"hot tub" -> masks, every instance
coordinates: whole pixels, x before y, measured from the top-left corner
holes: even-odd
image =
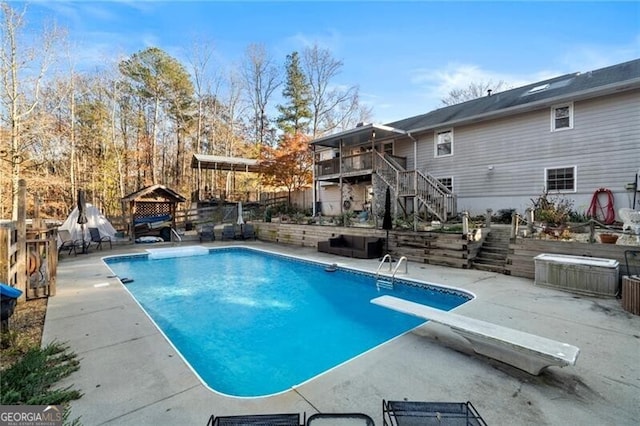
[[[616,297],[618,290],[619,261],[611,259],[553,254],[540,254],[534,258],[535,264],[535,284],[539,285],[582,294],[609,297]]]

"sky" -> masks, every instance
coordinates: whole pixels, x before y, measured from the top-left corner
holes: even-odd
[[[87,1],[35,0],[28,3],[9,1],[14,8],[26,6],[29,29],[41,28],[44,21],[53,22],[67,30],[78,68],[90,69],[112,63],[149,47],[158,47],[186,65],[196,43],[204,41],[214,49],[216,67],[221,70],[238,67],[249,44],[262,44],[277,62],[284,64],[286,55],[313,45],[330,50],[334,58],[343,61],[342,71],[333,81],[338,86],[359,86],[360,102],[372,108],[374,123],[385,123],[425,113],[443,106],[441,101],[453,89],[466,87],[473,82],[503,81],[514,87],[569,73],[590,71],[640,57],[640,2],[514,1],[485,2],[481,1],[373,1],[155,1],[137,0]]]

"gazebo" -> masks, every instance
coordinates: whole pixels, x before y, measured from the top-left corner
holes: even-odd
[[[122,198],[121,200],[124,205],[128,204],[129,219],[128,223],[131,237],[134,241],[138,236],[145,235],[161,235],[165,240],[168,235],[170,240],[170,229],[167,236],[163,234],[163,229],[168,227],[176,229],[175,217],[178,203],[185,202],[186,198],[174,191],[161,184],[155,184],[141,189]]]

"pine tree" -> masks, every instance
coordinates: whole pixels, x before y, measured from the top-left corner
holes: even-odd
[[[284,133],[293,135],[306,134],[308,131],[310,119],[312,115],[310,106],[311,102],[311,95],[310,86],[306,77],[301,68],[298,52],[294,52],[287,56],[286,73],[286,83],[282,93],[287,103],[284,105],[278,105],[277,108],[280,113],[277,121],[279,127]]]

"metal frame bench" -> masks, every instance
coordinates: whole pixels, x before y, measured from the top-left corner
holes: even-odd
[[[580,350],[575,346],[546,338],[446,311],[433,308],[421,304],[390,296],[382,296],[371,300],[371,303],[404,313],[427,319],[436,323],[447,326],[454,332],[468,341],[475,352],[514,366],[531,374],[538,375],[544,369],[550,366],[557,366],[562,367],[575,364]]]
[[[443,426],[447,425],[464,426],[486,426],[487,424],[472,404],[471,402],[432,402],[410,401],[387,401],[383,400],[383,426],[421,426],[426,425]]]

